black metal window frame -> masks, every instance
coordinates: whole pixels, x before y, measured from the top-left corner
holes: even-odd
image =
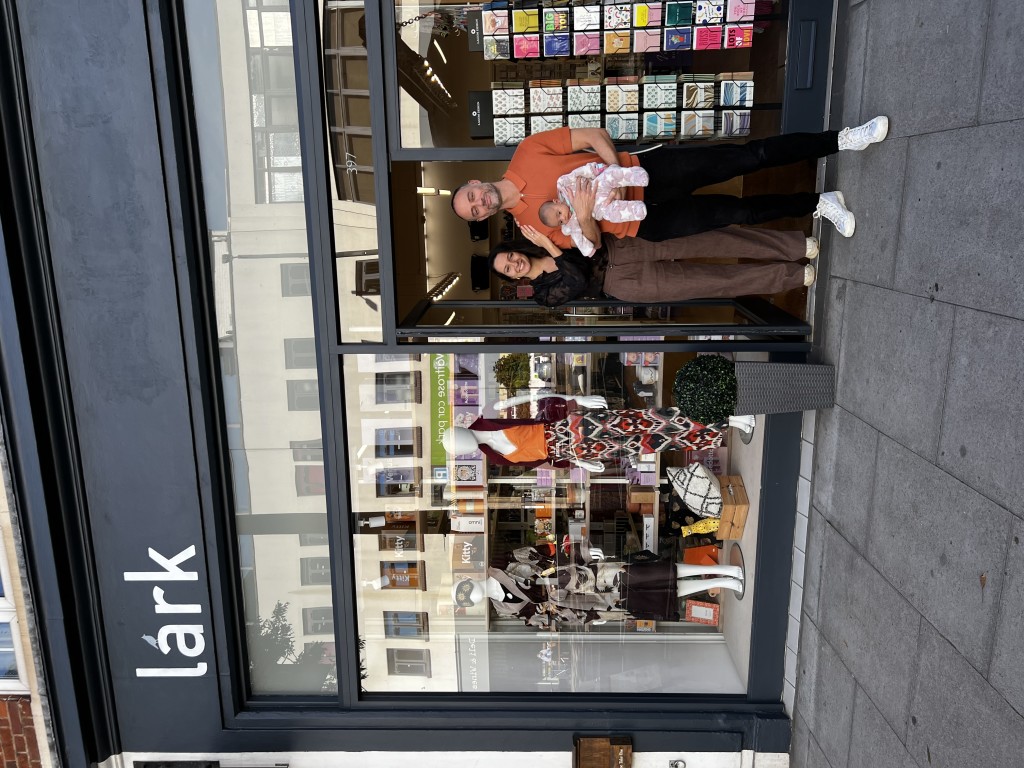
[[[210,567],[222,702],[225,733],[237,732],[242,739],[224,742],[249,747],[293,742],[296,732],[317,732],[305,740],[313,748],[433,750],[438,749],[523,749],[522,734],[530,734],[528,749],[565,749],[568,734],[602,730],[595,722],[613,720],[617,730],[633,732],[635,748],[646,751],[672,749],[785,751],[789,742],[789,721],[780,703],[795,504],[791,494],[799,468],[799,413],[767,417],[764,470],[776,481],[762,489],[761,506],[773,512],[773,525],[763,527],[759,535],[749,678],[746,695],[660,694],[646,696],[565,694],[360,694],[356,586],[350,547],[356,523],[348,509],[346,426],[341,365],[344,354],[464,353],[466,346],[457,342],[400,344],[395,320],[390,259],[381,263],[383,344],[341,344],[338,338],[332,221],[318,16],[320,4],[293,0],[291,7],[310,263],[310,283],[315,316],[326,482],[330,547],[339,686],[337,700],[308,696],[252,697],[247,687],[237,559],[233,547],[232,493],[224,432],[209,277],[202,274],[206,245],[194,117],[188,95],[189,68],[181,8],[172,0],[147,0],[159,116],[165,158],[183,310],[196,324],[191,361],[201,374],[194,379],[197,434],[207,442],[199,460],[209,460],[213,489],[204,506],[209,549],[221,558]],[[396,87],[392,5],[368,2],[366,12],[369,58],[371,81]],[[375,173],[380,252],[391,253],[388,174]],[[770,351],[773,359],[803,359],[807,342],[769,339],[727,348]],[[727,347],[719,342],[629,343],[629,350],[712,351]],[[387,130],[373,132],[375,166],[383,168],[402,153],[389,151]],[[386,93],[377,88],[370,103],[373,125],[390,127]],[[494,342],[475,346],[478,352],[535,351],[536,344]],[[623,343],[588,343],[588,351],[622,351]],[[550,344],[550,352],[579,350],[580,344]],[[464,152],[445,152],[446,159],[470,159]],[[478,720],[472,729],[464,728],[466,717]],[[268,723],[281,738],[267,736]]]

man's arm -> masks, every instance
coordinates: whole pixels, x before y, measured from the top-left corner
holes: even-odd
[[[586,149],[592,149],[604,163],[612,165],[619,164],[618,156],[613,143],[607,131],[602,128],[579,128],[570,130],[570,140],[573,151],[578,151]]]

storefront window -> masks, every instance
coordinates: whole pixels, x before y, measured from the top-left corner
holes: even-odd
[[[477,419],[547,419],[551,401],[591,396],[602,397],[623,421],[640,418],[633,409],[657,408],[671,403],[672,373],[692,355],[662,353],[434,354],[382,361],[369,354],[344,356],[350,500],[355,530],[353,549],[366,691],[698,693],[744,693],[748,667],[756,510],[723,538],[670,495],[665,470],[697,459],[723,476],[733,472],[754,483],[759,448],[727,435],[721,445],[690,452],[698,438],[675,439],[665,452],[654,452],[655,443],[643,443],[640,453],[623,444],[590,448],[602,454],[603,472],[530,460],[517,466],[475,449],[453,457],[445,448],[445,432],[452,427],[497,427]],[[422,381],[422,396],[381,401],[381,381]],[[639,432],[673,433],[671,421],[636,427]],[[717,574],[714,565],[736,566]]]
[[[743,136],[763,130],[767,123],[751,109],[769,107],[775,84],[779,63],[777,31],[764,19],[754,22],[754,0],[736,0],[726,3],[669,1],[608,3],[584,2],[556,7],[542,7],[536,2],[490,2],[473,5],[396,0],[395,15],[402,147],[513,146],[530,134],[566,125],[572,128],[605,127],[619,141],[690,139]]]

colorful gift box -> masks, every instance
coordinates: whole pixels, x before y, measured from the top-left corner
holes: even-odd
[[[660,27],[662,23],[663,7],[661,2],[641,2],[633,4],[632,13],[632,20],[633,26],[638,28],[653,27]]]
[[[605,121],[605,127],[610,136],[613,141],[621,141],[636,140],[639,136],[639,115],[635,113],[627,113],[623,114],[617,114],[607,115]]]
[[[692,48],[693,36],[693,27],[674,27],[664,29],[664,43],[663,47],[665,51],[680,50],[689,50]]]
[[[723,26],[699,26],[694,28],[695,32],[693,50],[716,50],[722,48],[723,36]]]
[[[573,51],[575,55],[595,55],[601,53],[602,47],[602,40],[600,31],[586,31],[580,32],[578,31],[573,33]]]
[[[600,115],[595,113],[583,114],[578,114],[572,113],[568,115],[568,127],[572,129],[585,128],[601,128],[601,119]]]
[[[727,49],[748,48],[752,47],[753,37],[753,24],[729,24],[725,26],[725,40],[724,47]]]
[[[754,81],[745,81],[727,80],[719,83],[719,105],[726,107],[753,107]]]
[[[530,130],[531,134],[536,134],[544,131],[551,130],[563,127],[564,121],[561,115],[532,115],[530,118]]]
[[[709,82],[704,82],[700,83],[683,83],[683,106],[692,109],[710,109],[714,107],[715,93],[714,84]]]
[[[718,135],[724,137],[733,137],[749,135],[751,114],[750,110],[726,110],[721,112],[721,122]]]
[[[516,33],[535,33],[539,31],[540,16],[539,9],[517,9],[512,12],[512,30]]]
[[[546,33],[561,32],[567,33],[570,29],[570,18],[568,8],[544,8],[542,18],[543,24],[542,31]]]
[[[680,137],[691,138],[704,138],[713,136],[715,131],[715,112],[711,110],[684,110],[680,112],[679,123]]]
[[[571,85],[566,88],[567,107],[569,112],[577,112],[600,111],[602,104],[602,89],[600,85]]]
[[[675,110],[662,110],[654,112],[647,112],[643,113],[642,132],[643,137],[664,139],[675,137],[677,130],[677,122]]]
[[[636,111],[639,107],[639,86],[634,84],[605,85],[605,103],[607,112],[623,112]]]
[[[531,113],[561,113],[563,109],[564,93],[562,87],[531,87],[529,90],[529,104]]]
[[[633,44],[633,51],[638,53],[651,52],[656,52],[661,50],[661,29],[638,29],[634,31]]]
[[[631,24],[632,13],[632,9],[630,5],[620,4],[611,4],[603,6],[604,14],[604,29],[608,30],[625,28],[629,28]]]
[[[667,108],[672,109],[676,108],[677,94],[677,87],[675,83],[647,83],[643,84],[643,107],[646,109],[663,109]]]
[[[496,146],[507,146],[517,144],[523,140],[526,136],[526,121],[525,117],[495,117],[493,122],[494,138],[494,142]]]
[[[694,23],[700,25],[708,25],[721,24],[724,20],[724,3],[710,0],[696,0],[694,10]]]
[[[719,604],[691,599],[685,600],[685,620],[688,622],[717,626],[719,622],[720,610]]]
[[[544,55],[549,57],[570,56],[570,35],[566,33],[564,34],[544,34],[543,39],[543,47]]]
[[[506,36],[497,37],[493,36],[484,36],[483,41],[483,54],[485,60],[490,60],[509,59],[511,56],[511,47],[509,38]]]
[[[664,25],[667,27],[679,27],[693,24],[693,2],[688,1],[684,2],[674,1],[676,2],[666,2],[664,10]]]
[[[604,43],[603,47],[604,53],[608,55],[615,54],[623,54],[631,52],[631,34],[628,30],[605,31],[604,36]]]
[[[482,25],[484,34],[489,35],[507,35],[509,32],[509,15],[507,10],[502,10],[498,11],[483,11],[482,16]]]
[[[525,94],[522,88],[503,88],[492,90],[492,114],[496,116],[513,115],[520,115],[526,113],[525,104]]]
[[[726,5],[726,21],[731,22],[737,22],[752,21],[755,13],[755,0],[727,0]]]
[[[521,34],[513,36],[513,53],[516,58],[534,58],[540,56],[540,34]]]
[[[601,28],[602,10],[600,5],[573,6],[573,30],[578,32],[581,31],[594,30],[599,31]]]

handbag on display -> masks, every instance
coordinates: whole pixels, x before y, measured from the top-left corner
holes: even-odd
[[[721,489],[718,479],[708,471],[703,464],[696,462],[683,467],[667,467],[666,472],[674,490],[689,510],[701,517],[721,517],[723,505]]]

